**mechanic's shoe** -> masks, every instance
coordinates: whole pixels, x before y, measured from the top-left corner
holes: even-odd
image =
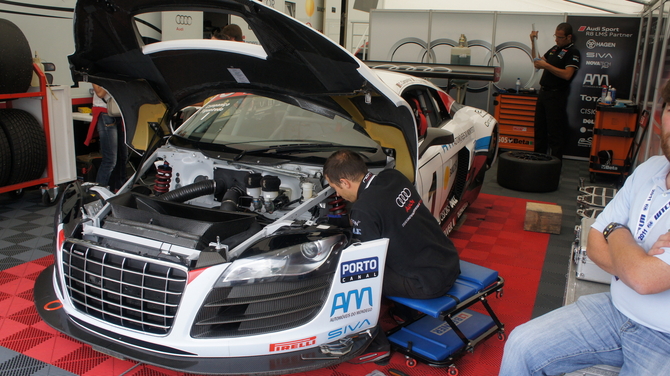
[[[379,328],[378,334],[370,344],[364,353],[350,360],[349,363],[360,364],[373,362],[379,365],[386,365],[390,360],[391,351],[389,342],[384,331]]]

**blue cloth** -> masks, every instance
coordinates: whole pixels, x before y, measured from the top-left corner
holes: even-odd
[[[629,319],[614,307],[609,293],[600,293],[581,297],[577,302],[553,311],[518,327],[512,332],[506,343],[504,356],[500,372],[500,376],[549,375],[557,375],[581,369],[596,364],[605,364],[621,367],[620,376],[646,376],[670,375],[670,334],[654,331]]]
[[[127,149],[125,143],[125,138],[121,123],[121,118],[115,118],[110,116],[105,113],[101,113],[96,124],[100,145],[100,152],[102,156],[102,160],[96,176],[96,182],[103,186],[109,186],[112,191],[119,189],[127,179],[126,175]]]

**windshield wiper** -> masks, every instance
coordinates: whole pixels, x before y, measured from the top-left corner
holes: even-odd
[[[313,143],[311,144],[294,144],[276,145],[265,148],[253,150],[244,150],[233,158],[234,161],[238,161],[247,154],[255,155],[256,154],[265,154],[270,152],[277,155],[284,154],[301,153],[315,151],[321,151],[330,149],[334,151],[342,149],[350,149],[363,152],[375,153],[379,150],[375,147],[353,146],[330,143]]]

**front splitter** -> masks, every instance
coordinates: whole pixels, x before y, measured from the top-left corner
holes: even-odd
[[[140,347],[142,343],[135,343],[136,347],[122,343],[123,338],[113,333],[107,333],[109,337],[104,337],[105,330],[86,323],[87,328],[77,325],[63,308],[58,309],[58,298],[54,292],[53,279],[53,265],[41,272],[35,283],[34,292],[34,300],[38,313],[45,322],[55,329],[89,345],[94,349],[118,358],[131,359],[136,361],[182,372],[217,375],[279,375],[309,371],[334,365],[350,360],[363,352],[371,341],[371,337],[366,335],[356,336],[351,352],[341,357],[325,357],[317,347],[288,353],[243,357],[203,357],[170,355],[163,352],[179,352],[180,350],[163,346],[159,343],[144,343],[145,347],[161,349],[163,354]],[[118,340],[108,338],[116,335]]]

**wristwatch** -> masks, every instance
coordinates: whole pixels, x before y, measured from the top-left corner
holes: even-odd
[[[611,223],[607,225],[603,231],[603,235],[606,241],[611,233],[615,230],[620,228],[624,228],[629,229],[624,225],[619,223],[613,222],[611,222]]]

